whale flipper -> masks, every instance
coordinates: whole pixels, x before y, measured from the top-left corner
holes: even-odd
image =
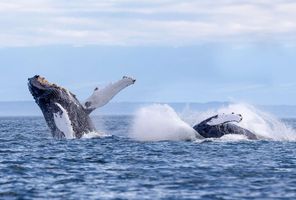
[[[242,121],[242,115],[240,114],[230,113],[232,114],[226,114],[222,113],[224,114],[219,114],[214,116],[210,118],[203,122],[206,123],[208,123],[206,124],[212,126],[216,125],[223,124],[231,122],[235,122],[240,123],[238,122]]]
[[[75,135],[71,122],[68,112],[58,103],[55,103],[55,104],[58,108],[58,112],[54,113],[53,114],[54,122],[56,126],[57,129],[63,134],[66,139],[71,139],[75,138]]]
[[[105,88],[101,89],[95,88],[94,92],[93,93],[83,104],[84,107],[90,112],[91,112],[97,108],[101,107],[105,105],[117,94],[122,90],[127,87],[135,83],[136,80],[132,78],[125,76],[122,79],[114,83],[112,83],[106,86]]]
[[[256,135],[250,131],[241,127],[231,123],[229,122],[239,122],[242,120],[242,116],[239,114],[230,113],[232,114],[224,114],[216,115],[207,119],[196,125],[192,128],[195,130],[202,136],[205,138],[219,138],[227,134],[235,134],[244,135],[249,139],[257,139]]]

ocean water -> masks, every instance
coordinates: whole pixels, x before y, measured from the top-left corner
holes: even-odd
[[[177,131],[186,132],[183,125],[170,110],[156,108],[156,112],[167,113],[170,120],[160,121],[164,116],[160,115],[154,119],[149,118],[149,114],[155,114],[155,106],[151,109],[142,111],[134,116],[108,116],[94,117],[94,121],[98,129],[110,135],[102,138],[95,138],[64,140],[56,140],[52,138],[43,117],[0,117],[0,199],[143,199],[285,199],[296,199],[296,143],[291,132],[296,126],[296,119],[285,119],[275,127],[268,129],[261,124],[262,131],[275,131],[271,134],[287,135],[283,137],[276,137],[251,141],[239,137],[235,138],[213,139],[184,141],[182,137],[175,133],[167,139],[166,132],[164,138],[159,137],[155,138],[140,137],[140,133],[149,134],[150,127],[155,123],[154,131],[159,131],[155,127],[162,126],[161,131],[176,131],[170,123],[176,124],[181,123],[182,128]],[[190,114],[180,114],[181,118],[190,124]],[[153,121],[146,124],[144,115]],[[162,127],[169,126],[168,130]],[[285,133],[280,131],[289,131]]]

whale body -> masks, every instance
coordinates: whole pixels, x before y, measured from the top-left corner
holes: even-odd
[[[48,126],[54,138],[60,139],[65,138],[70,139],[77,138],[81,138],[83,135],[96,130],[89,115],[93,111],[97,108],[101,107],[108,103],[113,97],[123,89],[135,83],[135,79],[125,76],[120,80],[107,86],[107,87],[101,90],[96,88],[91,96],[90,96],[85,103],[80,103],[76,96],[68,90],[54,84],[50,83],[43,77],[37,75],[28,79],[28,87],[36,103],[37,103],[41,110]]]
[[[234,134],[243,135],[247,137],[249,139],[254,140],[258,139],[256,135],[252,132],[246,129],[236,125],[232,123],[234,122],[238,123],[243,120],[242,115],[238,114],[230,113],[232,114],[222,114],[213,116],[209,118],[194,126],[193,128],[198,134],[198,136],[202,136],[204,138],[219,138],[225,135],[230,134]]]

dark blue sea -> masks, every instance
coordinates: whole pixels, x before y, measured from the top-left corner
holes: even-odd
[[[296,142],[290,141],[261,140],[255,141],[244,140],[232,141],[217,141],[205,140],[200,142],[186,141],[139,142],[129,138],[128,133],[132,120],[132,116],[106,116],[94,118],[95,123],[111,136],[102,138],[63,140],[57,140],[53,139],[42,117],[0,117],[0,199],[296,199]],[[296,120],[290,119],[284,122],[295,128]]]

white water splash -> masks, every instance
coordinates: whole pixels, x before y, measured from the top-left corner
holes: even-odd
[[[142,141],[180,140],[191,140],[195,135],[194,130],[190,127],[212,116],[224,113],[233,113],[242,114],[243,120],[238,125],[253,132],[261,139],[280,141],[296,141],[296,131],[292,128],[281,121],[274,116],[266,112],[261,111],[253,106],[245,104],[233,104],[222,108],[209,110],[205,112],[193,112],[187,109],[186,113],[178,115],[172,108],[167,105],[158,105],[160,104],[144,107],[137,111],[135,116],[130,135],[134,139]],[[223,141],[244,140],[247,138],[237,135],[228,135],[218,139]]]
[[[296,131],[291,127],[287,125],[283,122],[271,114],[265,112],[258,109],[253,106],[245,104],[232,104],[227,107],[219,109],[218,112],[228,112],[230,111],[242,114],[243,118],[242,122],[238,124],[241,125],[240,126],[250,130],[263,139],[269,139],[279,141],[296,141]]]
[[[108,137],[112,136],[103,132],[100,132],[94,131],[92,132],[91,132],[83,134],[81,138],[84,139],[99,138]]]
[[[212,142],[236,142],[247,141],[251,141],[244,135],[230,134],[226,134],[228,135],[225,135],[220,138],[205,138],[201,140],[199,139],[197,139],[193,142],[197,143]]]
[[[195,132],[190,125],[181,120],[177,114],[172,108],[167,105],[154,104],[150,106],[144,107],[140,109],[136,112],[134,121],[131,128],[130,137],[137,140],[142,141],[153,141],[174,140],[191,140],[195,138]]]
[[[224,141],[235,141],[248,140],[248,138],[244,135],[229,134],[227,135],[225,135],[220,138],[218,138]]]

